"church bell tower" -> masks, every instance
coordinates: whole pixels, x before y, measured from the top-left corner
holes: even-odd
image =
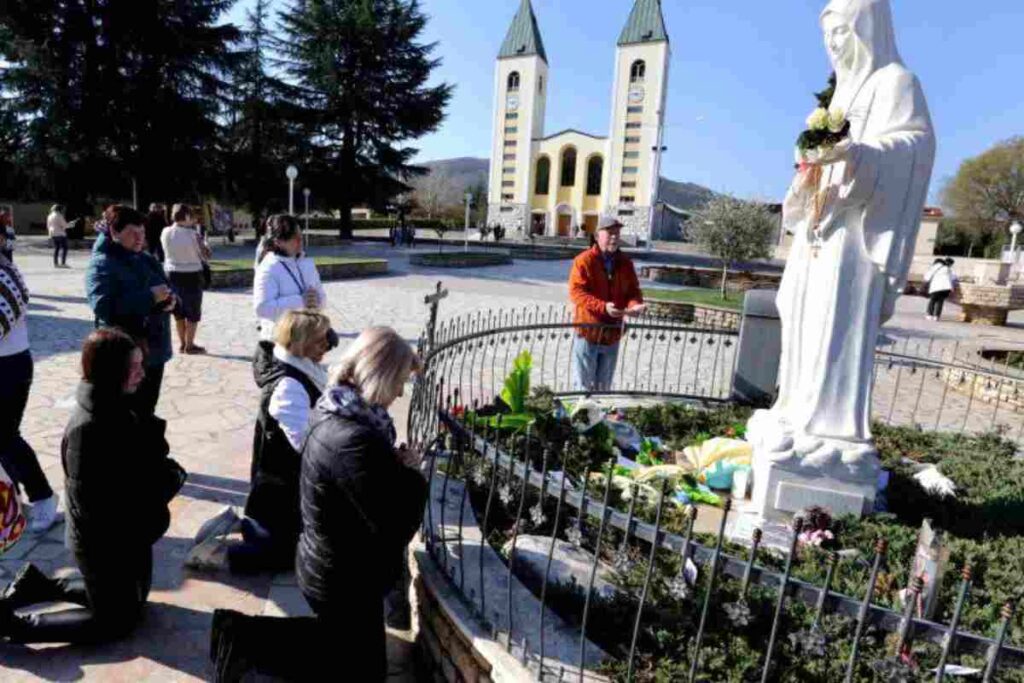
[[[543,137],[548,82],[548,67],[545,49],[530,0],[522,0],[499,52],[495,69],[494,114],[488,200],[488,225],[501,224],[510,236],[527,229],[528,223],[530,195],[533,179],[533,140]]]
[[[624,233],[649,239],[659,185],[669,67],[671,51],[660,0],[636,0],[618,41],[615,58],[615,75],[612,96],[610,139],[610,162],[606,194],[608,207],[625,226]]]

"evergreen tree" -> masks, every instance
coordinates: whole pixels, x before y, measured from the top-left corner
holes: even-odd
[[[405,181],[425,171],[409,163],[419,150],[404,144],[438,128],[453,89],[451,85],[428,86],[429,76],[440,60],[430,57],[437,46],[418,42],[427,21],[416,0],[295,0],[281,14],[280,50],[284,66],[298,90],[311,136],[309,154],[304,171],[340,213],[343,238],[351,235],[351,208],[360,201],[381,209],[394,196],[409,189]]]
[[[189,2],[168,2],[161,0],[36,0],[30,3],[0,3],[0,54],[12,64],[0,71],[0,91],[12,99],[16,116],[27,128],[27,148],[21,162],[47,171],[46,193],[71,206],[72,213],[102,198],[130,198],[134,184],[141,200],[172,197],[197,198],[202,189],[216,184],[219,125],[217,117],[224,94],[223,74],[232,64],[231,44],[239,36],[236,28],[215,23],[236,0],[193,0]]]
[[[280,194],[284,170],[293,160],[300,159],[304,145],[302,123],[304,110],[291,103],[297,100],[296,90],[270,72],[275,64],[272,54],[274,38],[269,25],[269,0],[257,0],[248,14],[237,66],[232,77],[232,100],[229,117],[227,142],[228,146],[227,174],[232,184],[234,198],[256,214],[271,204],[276,208],[282,204],[283,195],[275,202],[272,198]]]

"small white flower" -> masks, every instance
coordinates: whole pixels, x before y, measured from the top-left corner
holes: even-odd
[[[540,526],[544,524],[547,519],[545,514],[544,514],[542,505],[538,502],[537,504],[530,508],[530,518],[534,526]]]
[[[827,110],[823,108],[817,108],[808,117],[806,121],[807,125],[810,130],[824,130],[828,128],[829,124],[829,114]]]
[[[571,544],[577,547],[581,547],[582,537],[582,533],[579,527],[575,524],[566,530],[566,537]]]
[[[511,488],[509,485],[505,484],[499,488],[499,498],[503,504],[507,506],[510,502],[512,497]]]
[[[828,112],[828,128],[833,133],[840,133],[846,124],[846,118],[845,113],[841,108],[837,108]]]

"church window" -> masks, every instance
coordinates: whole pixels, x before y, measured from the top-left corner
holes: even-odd
[[[504,145],[506,147],[514,147],[518,144],[516,140],[505,140]]]
[[[634,174],[638,173],[638,167],[634,166],[626,166],[622,168],[624,174]]]
[[[507,161],[511,161],[516,159],[516,155],[514,153],[512,154],[504,154],[503,159]]]
[[[515,211],[515,207],[511,206],[502,206],[500,210],[503,213],[511,213]],[[503,195],[503,199],[508,200],[512,200],[514,195]]]
[[[618,212],[618,216],[622,217],[633,216],[635,212],[631,209],[623,209]]]
[[[550,174],[550,169],[551,165],[549,157],[542,157],[537,161],[535,192],[536,195],[545,196],[549,194]]]
[[[643,111],[643,105],[632,105],[627,107],[627,113],[631,114],[642,113]]]
[[[626,204],[634,204],[635,202],[635,197],[633,196],[622,196],[621,199],[621,203]]]
[[[561,179],[561,187],[571,187],[575,186],[576,180],[576,167],[577,155],[575,149],[569,148],[563,152],[562,158]]]
[[[603,157],[596,156],[589,159],[588,166],[587,185],[586,192],[588,196],[596,196],[601,194],[601,190],[603,171]]]
[[[518,118],[518,112],[508,112],[505,116],[506,120],[517,120]]]
[[[513,167],[507,167],[503,168],[503,173],[506,174],[514,174],[515,172],[515,168]]]
[[[538,92],[543,92],[544,84],[544,78],[542,75],[538,77]]]
[[[507,84],[507,90],[511,92],[514,91],[518,91],[520,86],[520,75],[518,71],[514,71],[509,74]]]
[[[625,143],[629,144],[636,143],[640,143],[642,139],[638,136],[627,136],[625,139]]]
[[[646,65],[644,60],[637,60],[632,64],[630,74],[630,83],[640,83],[644,81],[646,72]]]
[[[627,130],[628,129],[638,129],[642,128],[642,122],[627,122],[625,126]]]
[[[502,186],[505,187],[514,187],[514,181],[510,180],[506,180],[502,182]]]
[[[637,183],[635,182],[637,181],[623,181],[621,184],[621,188],[626,189],[636,188]]]
[[[641,154],[637,151],[625,151],[624,154],[624,158],[629,159],[638,159]]]
[[[517,133],[518,129],[519,128],[512,126],[510,126],[505,128],[505,133],[508,134],[513,134]]]

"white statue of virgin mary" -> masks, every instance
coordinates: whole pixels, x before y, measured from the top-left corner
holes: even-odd
[[[820,16],[826,47],[838,80],[830,111],[843,111],[851,125],[849,138],[821,159],[820,186],[809,186],[816,174],[798,173],[785,200],[783,227],[795,237],[777,298],[782,327],[779,400],[771,410],[758,413],[750,423],[750,439],[774,454],[773,459],[803,458],[806,465],[855,464],[872,452],[870,424],[872,372],[879,326],[891,316],[910,266],[934,162],[935,139],[928,109],[919,81],[901,62],[896,46],[889,0],[832,0]],[[814,195],[824,199],[815,211]]]

